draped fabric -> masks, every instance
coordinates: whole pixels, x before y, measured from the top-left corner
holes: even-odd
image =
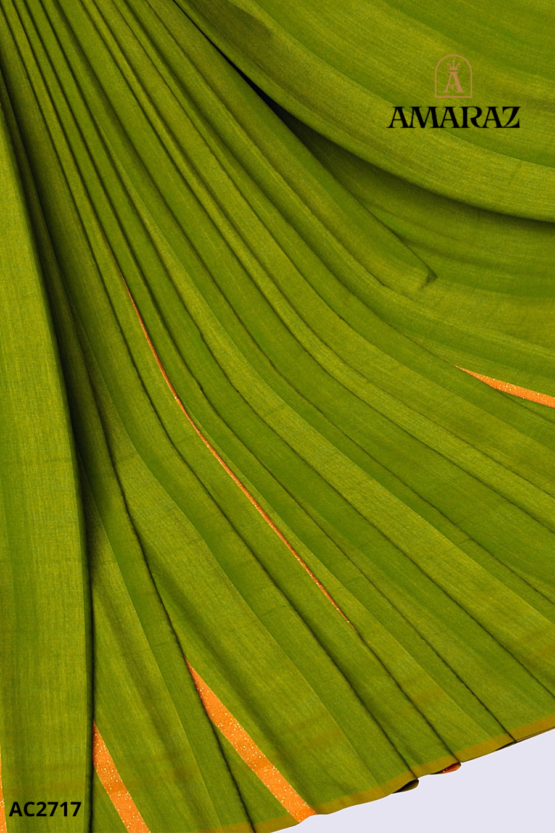
[[[546,0],[435,1],[365,0],[0,0],[0,237],[1,592],[0,831],[177,833],[271,831],[409,787],[421,776],[442,771],[555,726],[555,338],[554,9]],[[434,106],[434,66],[447,54],[464,55],[473,66],[475,107],[520,107],[520,129],[388,129],[395,107]]]

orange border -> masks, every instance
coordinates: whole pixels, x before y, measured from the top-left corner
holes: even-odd
[[[1,755],[0,753],[0,833],[7,833],[7,827],[5,809],[5,804],[2,783]]]
[[[446,774],[454,772],[460,769],[461,767],[461,763],[459,762],[455,762],[457,763],[452,764],[446,768],[442,770],[441,770],[440,774]]]
[[[112,758],[101,736],[95,723],[93,721],[93,743],[92,747],[93,763],[99,778],[123,823],[129,833],[150,833],[148,828],[119,774]]]
[[[348,623],[352,626],[348,619],[323,585],[310,569],[262,507],[251,494],[199,429],[183,404],[168,376],[152,342],[145,324],[125,279],[120,269],[120,274],[148,344],[166,383],[179,407],[194,430],[205,445],[227,473],[231,477],[255,508],[287,547],[323,593]]]
[[[459,367],[464,372],[478,379],[493,388],[509,394],[553,408],[555,408],[555,397],[540,393],[506,382],[502,381]]]
[[[303,799],[263,753],[243,727],[238,722],[190,664],[186,662],[204,707],[209,717],[230,743],[243,760],[296,821],[300,822],[317,813]]]

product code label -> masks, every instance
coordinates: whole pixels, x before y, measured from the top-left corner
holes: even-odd
[[[8,815],[10,817],[14,816],[51,817],[55,815],[67,817],[69,814],[75,817],[78,813],[81,806],[81,802],[52,802],[36,801],[38,802],[29,801],[21,804],[16,801],[12,805]],[[76,808],[71,813],[72,807]]]

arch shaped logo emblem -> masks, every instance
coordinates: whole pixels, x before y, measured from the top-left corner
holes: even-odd
[[[468,60],[462,56],[458,55],[448,55],[440,59],[435,69],[435,98],[472,98],[472,68]]]

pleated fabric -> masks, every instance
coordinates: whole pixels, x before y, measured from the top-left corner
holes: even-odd
[[[175,833],[270,831],[410,787],[423,775],[442,771],[555,726],[555,412],[553,131],[555,58],[544,32],[555,22],[549,4],[390,1],[262,0],[0,0],[0,206],[2,567],[0,747],[3,808],[0,831]],[[468,55],[477,79],[476,103],[521,105],[522,127],[517,133],[387,130],[393,106],[425,101],[438,57],[451,51]]]

